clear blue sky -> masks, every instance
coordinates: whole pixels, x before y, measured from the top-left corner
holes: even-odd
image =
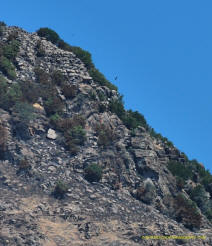
[[[190,159],[195,158],[212,171],[212,93],[212,4],[211,0],[198,1],[194,0],[180,0],[176,1],[164,0],[76,0],[49,0],[25,1],[8,0],[1,3],[0,18],[9,25],[19,26],[32,33],[41,27],[49,27],[53,29],[66,41],[70,44],[79,46],[91,52],[96,66],[109,80],[117,85],[121,94],[123,94],[126,108],[140,111],[146,118],[148,122],[156,131],[169,138],[179,149],[187,154]],[[118,76],[118,80],[114,81],[114,76]]]

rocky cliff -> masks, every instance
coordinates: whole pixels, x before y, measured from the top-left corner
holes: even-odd
[[[156,134],[152,134],[150,127],[141,122],[134,127],[126,123],[128,119],[131,123],[135,118],[121,118],[116,107],[120,101],[120,96],[117,91],[106,84],[102,84],[93,76],[85,62],[75,53],[68,49],[63,49],[37,33],[29,33],[17,27],[9,27],[1,24],[0,37],[0,152],[0,245],[65,246],[69,245],[80,246],[188,245],[212,245],[211,206],[212,184],[211,177],[201,164],[191,161],[172,144]],[[146,240],[140,237],[149,235],[166,236],[205,235],[205,239]],[[203,189],[199,197],[195,196],[198,187]],[[184,172],[180,178],[179,169]],[[126,117],[130,114],[125,111]],[[207,209],[202,205],[207,204]]]

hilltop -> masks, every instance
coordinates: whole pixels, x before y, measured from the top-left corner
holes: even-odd
[[[125,110],[122,97],[119,93],[117,87],[107,80],[93,64],[90,53],[63,41],[56,32],[48,28],[40,28],[37,32],[29,33],[16,26],[10,27],[1,22],[0,27],[0,219],[0,245],[63,246],[71,245],[80,246],[95,246],[178,245],[212,245],[212,176],[197,160],[189,160],[186,155],[177,149],[172,142],[155,132],[141,113],[131,110]],[[191,235],[205,235],[206,239],[185,240],[181,239],[171,240],[141,240],[142,235]]]

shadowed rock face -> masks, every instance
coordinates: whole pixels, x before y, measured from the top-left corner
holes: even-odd
[[[12,84],[27,81],[37,84],[35,72],[35,68],[41,68],[50,75],[55,71],[60,71],[63,75],[67,84],[76,86],[77,90],[72,97],[67,99],[61,85],[56,85],[56,92],[63,105],[63,117],[73,119],[74,116],[83,116],[85,122],[74,126],[73,120],[56,126],[45,112],[45,105],[44,98],[39,98],[36,103],[43,109],[35,111],[36,117],[27,124],[17,121],[12,110],[7,111],[0,109],[0,123],[7,133],[6,148],[1,150],[0,171],[0,245],[63,246],[71,245],[78,246],[122,246],[151,245],[212,245],[211,223],[199,211],[201,222],[198,228],[194,227],[183,227],[183,218],[179,221],[179,215],[187,212],[180,208],[176,208],[176,197],[179,191],[175,179],[168,169],[166,163],[170,160],[185,161],[180,152],[173,146],[169,147],[161,141],[150,136],[149,132],[142,127],[138,127],[133,133],[125,127],[117,115],[111,113],[108,106],[110,102],[118,96],[116,91],[111,90],[94,82],[83,63],[72,52],[64,51],[34,33],[28,33],[17,27],[6,27],[0,39],[3,45],[11,33],[17,32],[17,39],[20,43],[20,49],[15,59],[16,72],[17,78],[11,82],[4,76],[8,83]],[[142,240],[141,235],[190,235],[205,235],[207,239],[183,240]],[[85,178],[84,171],[87,166],[95,162],[102,168],[103,172],[100,182],[89,183]],[[54,188],[58,181],[61,181],[68,187],[63,199],[57,199],[53,196]],[[45,55],[37,56],[37,42],[41,42]],[[99,110],[103,103],[106,110]],[[68,131],[69,135],[66,139],[63,137]],[[187,192],[183,190],[184,195],[188,197]],[[73,152],[73,144],[77,149]],[[65,127],[69,128],[66,133]]]

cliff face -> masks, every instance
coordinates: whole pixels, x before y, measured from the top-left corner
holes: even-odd
[[[5,47],[15,40],[20,44],[16,56],[11,59],[9,55],[4,53],[12,65],[16,75],[11,77],[7,70],[1,65],[1,81],[6,87],[5,92],[0,96],[8,95],[0,109],[1,134],[0,187],[0,245],[31,245],[35,246],[48,245],[88,245],[114,245],[212,245],[211,225],[200,208],[192,206],[189,196],[189,186],[196,187],[199,183],[200,176],[196,173],[196,179],[187,179],[186,183],[181,187],[170,171],[167,163],[186,163],[186,156],[173,146],[151,135],[149,130],[141,125],[134,129],[128,129],[116,114],[111,112],[110,104],[119,98],[118,92],[101,85],[91,77],[84,63],[70,51],[65,51],[35,33],[28,33],[17,27],[4,27],[0,39],[1,47]],[[207,239],[183,240],[142,240],[141,235],[189,235],[205,235]],[[86,171],[92,163],[102,170],[102,176],[98,180],[86,178]],[[16,97],[18,89],[23,94],[14,100],[14,92]],[[210,192],[206,192],[208,203],[211,198]],[[13,99],[14,103],[9,105]]]

